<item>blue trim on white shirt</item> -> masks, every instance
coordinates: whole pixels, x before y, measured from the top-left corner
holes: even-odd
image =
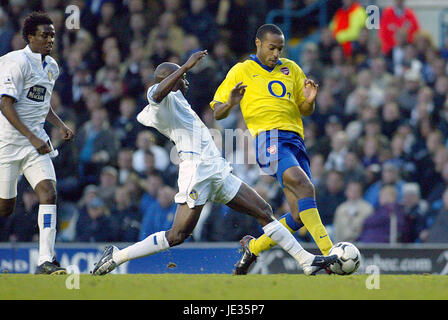
[[[184,153],[195,154],[199,155],[201,154],[196,152],[190,151],[185,151],[181,150],[177,153],[181,154],[179,153]]]

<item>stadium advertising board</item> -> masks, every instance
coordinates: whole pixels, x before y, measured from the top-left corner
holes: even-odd
[[[182,273],[199,274],[220,273],[225,274],[232,273],[235,263],[239,257],[239,243],[188,243],[159,254],[131,261],[118,267],[113,273],[123,274],[148,273]],[[448,246],[372,246],[364,247],[359,245],[363,260],[357,273],[365,273],[367,267],[371,265],[377,266],[382,274],[448,274]],[[0,245],[0,268],[1,272],[18,273],[34,273],[38,256],[38,247],[34,244],[22,244],[6,244]],[[75,266],[80,273],[89,273],[102,254],[103,244],[66,244],[56,246],[59,262],[64,266]],[[257,262],[249,273],[269,274],[280,273],[301,273],[295,261],[285,252],[277,247],[261,254]],[[124,244],[116,244],[120,247],[124,247]],[[308,250],[317,253],[314,248]]]

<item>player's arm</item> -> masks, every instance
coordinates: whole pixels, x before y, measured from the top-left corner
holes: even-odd
[[[63,139],[65,140],[69,140],[73,139],[74,135],[73,131],[69,128],[67,126],[54,111],[52,107],[50,107],[50,109],[46,119],[49,122],[54,126],[60,129],[63,135]]]
[[[244,95],[247,85],[243,85],[243,82],[238,82],[234,88],[230,91],[229,97],[226,103],[217,102],[214,106],[214,116],[216,120],[220,120],[226,118],[234,107],[239,105]]]
[[[320,86],[313,81],[314,80],[309,79],[305,79],[303,87],[303,95],[305,99],[301,104],[299,107],[302,116],[308,116],[312,114],[314,112],[315,108],[315,100],[317,96],[319,87]]]
[[[51,152],[50,146],[44,141],[38,137],[22,122],[15,109],[14,104],[16,100],[14,98],[4,94],[1,98],[0,110],[5,117],[11,124],[11,125],[27,138],[40,154],[45,154]]]
[[[177,70],[161,81],[152,95],[152,99],[154,102],[159,103],[169,94],[178,82],[184,75],[185,73],[196,65],[198,61],[208,54],[206,49],[203,51],[199,51],[191,55],[187,61]]]

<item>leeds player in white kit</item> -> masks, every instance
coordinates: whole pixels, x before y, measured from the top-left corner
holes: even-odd
[[[17,184],[20,174],[24,175],[39,198],[38,224],[39,228],[39,259],[35,274],[63,274],[67,271],[57,263],[54,247],[56,234],[56,177],[51,157],[58,155],[51,145],[50,140],[44,129],[45,120],[61,129],[66,140],[72,139],[73,133],[53,111],[50,105],[51,94],[56,80],[59,74],[59,69],[55,60],[50,55],[54,43],[55,31],[52,21],[45,13],[33,12],[25,18],[22,33],[27,45],[24,49],[11,52],[0,58],[0,94],[1,98],[0,117],[0,214],[5,217],[13,213],[17,194]]]
[[[184,96],[188,87],[188,82],[185,78],[185,73],[207,54],[207,51],[200,51],[193,54],[182,67],[172,63],[162,63],[155,71],[156,84],[149,88],[147,95],[149,103],[137,116],[138,121],[144,125],[154,127],[174,142],[180,158],[178,183],[179,191],[174,198],[178,206],[172,228],[167,231],[161,231],[150,235],[145,239],[121,250],[114,246],[108,246],[92,272],[95,275],[103,275],[110,272],[117,266],[127,261],[157,253],[182,243],[192,232],[198,221],[202,209],[207,200],[225,204],[237,211],[251,215],[261,224],[265,233],[296,259],[308,276],[336,261],[336,256],[315,256],[303,249],[290,232],[274,218],[270,205],[249,186],[231,173],[231,166],[221,155],[213,141],[209,131],[197,115],[191,108]],[[244,87],[235,87],[231,94],[232,99],[241,100],[244,93]]]

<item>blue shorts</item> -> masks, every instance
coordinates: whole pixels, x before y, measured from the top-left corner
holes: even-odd
[[[276,178],[284,189],[282,175],[289,167],[298,166],[306,173],[310,180],[312,180],[310,166],[310,162],[306,152],[305,144],[301,136],[297,133],[289,131],[279,130],[272,130],[259,133],[255,140],[256,160],[263,172]]]

